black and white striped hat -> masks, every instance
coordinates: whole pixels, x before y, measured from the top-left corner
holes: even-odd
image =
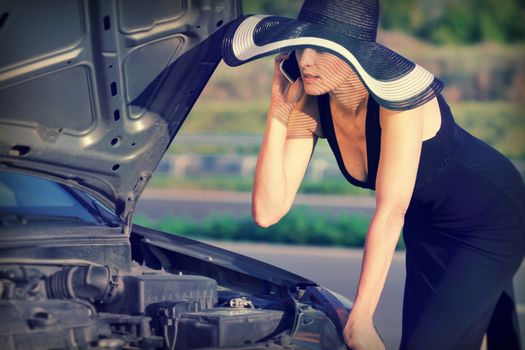
[[[427,70],[376,42],[379,13],[379,0],[305,0],[297,19],[276,16],[258,15],[243,16],[230,23],[223,42],[223,58],[228,65],[237,66],[253,60],[280,52],[309,47],[333,53],[343,59],[353,68],[376,101],[385,108],[395,110],[405,110],[414,108],[423,104],[431,99],[443,89],[443,83]]]

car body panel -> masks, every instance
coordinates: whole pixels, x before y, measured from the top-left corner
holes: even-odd
[[[226,286],[230,284],[245,283],[248,278],[254,280],[250,283],[258,282],[262,289],[272,289],[270,285],[292,289],[297,287],[318,286],[315,282],[264,262],[192,239],[176,235],[172,235],[137,225],[134,225],[130,240],[132,248],[132,259],[153,269],[162,269],[168,272],[177,274],[181,271],[202,274],[217,280],[218,284]]]
[[[1,2],[0,47],[4,48],[0,60],[0,166],[46,177],[90,192],[114,212],[127,224],[136,202],[154,170],[179,129],[221,58],[220,46],[224,25],[241,14],[240,1],[208,0],[153,1],[57,0],[46,2],[22,0]]]

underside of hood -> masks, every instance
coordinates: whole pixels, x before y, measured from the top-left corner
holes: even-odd
[[[0,135],[0,166],[5,169],[36,174],[88,191],[105,204],[125,221],[129,218],[139,195],[221,59],[220,47],[225,25],[241,14],[240,0],[81,0],[25,1],[19,0],[0,3]]]

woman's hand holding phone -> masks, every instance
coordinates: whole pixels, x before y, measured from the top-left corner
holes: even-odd
[[[302,80],[300,77],[291,84],[281,71],[281,63],[288,58],[288,54],[280,54],[275,58],[274,71],[272,86],[272,93],[270,110],[272,115],[285,125],[287,125],[289,116],[291,113],[296,103],[301,99],[304,94],[304,88]]]
[[[286,59],[282,60],[279,66],[282,73],[287,79],[292,85],[297,79],[301,77],[301,73],[299,67],[295,51],[293,51],[288,54]]]

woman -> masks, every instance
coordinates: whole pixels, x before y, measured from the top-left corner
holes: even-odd
[[[330,1],[306,0],[297,19],[254,16],[242,18],[230,25],[223,47],[224,61],[233,66],[276,52],[295,50],[301,75],[291,86],[277,68],[286,55],[276,57],[271,100],[266,129],[257,165],[253,191],[253,216],[258,225],[265,227],[274,224],[289,210],[306,169],[318,137],[327,137],[343,174],[352,184],[376,190],[376,209],[366,236],[360,280],[352,309],[344,329],[345,343],[353,349],[385,349],[373,326],[372,320],[401,230],[406,244],[406,272],[401,349],[479,349],[486,333],[488,349],[520,349],[520,344],[512,280],[525,254],[525,187],[519,173],[505,157],[458,126],[440,92],[443,84],[427,71],[375,42],[379,8],[376,0]]]

